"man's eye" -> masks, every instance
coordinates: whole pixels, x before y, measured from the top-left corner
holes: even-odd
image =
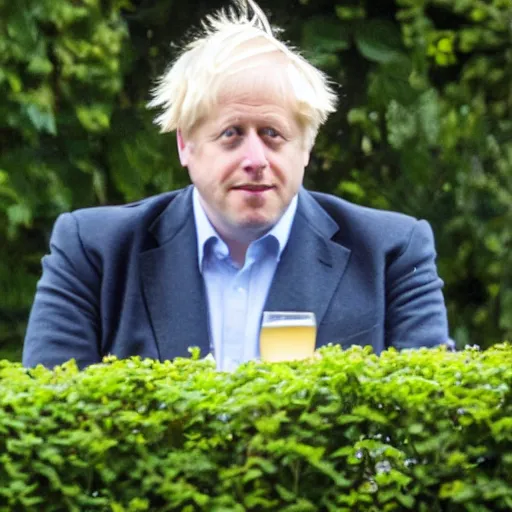
[[[279,137],[279,133],[274,129],[269,127],[262,129],[262,133],[266,136],[270,138],[275,138]]]
[[[223,131],[221,135],[222,138],[227,139],[233,138],[241,135],[241,131],[239,128],[235,127],[230,127]]]

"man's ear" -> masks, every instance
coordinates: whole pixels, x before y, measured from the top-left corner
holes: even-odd
[[[187,167],[189,159],[190,151],[190,144],[185,139],[181,130],[182,129],[178,129],[176,134],[177,138],[177,144],[180,162],[183,167]]]

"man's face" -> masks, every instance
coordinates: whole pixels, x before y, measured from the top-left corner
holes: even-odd
[[[188,169],[191,180],[199,192],[203,206],[211,222],[221,236],[243,242],[249,242],[269,231],[280,218],[300,188],[309,156],[309,151],[304,141],[304,130],[286,104],[270,95],[253,92],[247,94],[237,94],[221,100],[209,116],[201,122],[187,135],[178,132],[178,143],[181,161]]]

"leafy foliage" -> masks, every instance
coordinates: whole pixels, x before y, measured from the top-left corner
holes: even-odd
[[[486,346],[510,334],[512,324],[510,259],[512,186],[512,33],[510,29],[512,2],[508,0],[482,2],[470,0],[398,0],[394,2],[362,2],[350,9],[333,6],[330,18],[338,14],[340,31],[349,35],[350,44],[328,56],[322,51],[324,64],[334,79],[342,85],[342,101],[339,114],[333,119],[319,141],[310,183],[315,187],[337,192],[351,200],[377,207],[394,209],[427,219],[433,224],[438,246],[440,273],[444,280],[452,333],[459,346],[482,339]],[[313,53],[317,47],[309,36],[303,38]],[[309,34],[308,24],[315,20],[303,23],[303,34]],[[326,48],[325,33],[319,36],[322,48]]]
[[[443,349],[396,352],[392,349],[378,357],[358,346],[344,352],[338,347],[321,348],[317,358],[301,362],[270,364],[250,362],[233,373],[216,372],[211,361],[182,359],[163,363],[135,358],[122,361],[111,359],[80,372],[72,361],[52,371],[40,367],[27,371],[18,363],[0,362],[0,511],[112,510],[117,511],[167,510],[194,511],[404,511],[498,511],[511,509],[512,346],[503,343],[485,351],[470,349],[460,352],[448,352]]]
[[[272,21],[286,28],[285,37],[301,48],[311,61],[325,70],[340,87],[340,109],[320,134],[307,175],[307,186],[375,207],[402,211],[429,220],[434,226],[452,333],[459,346],[479,341],[484,347],[512,334],[512,276],[511,272],[512,178],[512,0],[354,0],[350,2],[279,0],[270,3],[260,2],[274,14]],[[222,2],[193,1],[179,5],[171,0],[24,0],[0,3],[0,238],[0,285],[3,292],[0,307],[0,341],[12,353],[19,353],[25,323],[54,218],[62,211],[97,204],[126,202],[183,185],[187,179],[177,160],[173,137],[158,134],[145,107],[154,78],[162,73],[175,54],[175,45],[184,42],[184,30]]]

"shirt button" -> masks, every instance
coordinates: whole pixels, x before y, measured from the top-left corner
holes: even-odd
[[[237,290],[237,292],[241,295],[245,294],[246,292],[244,288],[242,287],[238,287]]]

